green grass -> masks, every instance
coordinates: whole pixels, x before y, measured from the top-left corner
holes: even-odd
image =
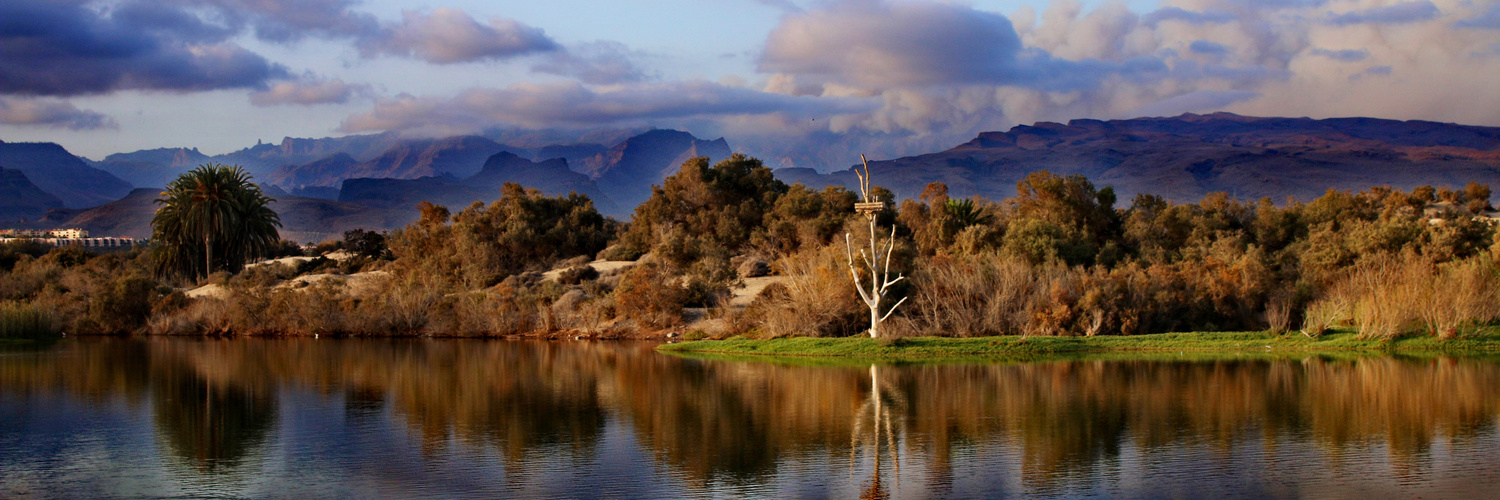
[[[957,358],[1030,360],[1035,359],[1080,358],[1092,359],[1126,357],[1130,359],[1188,357],[1195,359],[1218,358],[1271,357],[1325,353],[1399,353],[1409,355],[1436,353],[1500,354],[1500,332],[1490,329],[1479,335],[1453,340],[1442,340],[1426,336],[1387,340],[1365,340],[1349,332],[1335,332],[1313,339],[1297,334],[1274,336],[1265,332],[1172,333],[1130,336],[1070,337],[1028,337],[1010,336],[979,338],[954,338],[922,337],[885,341],[860,337],[838,338],[789,338],[762,340],[738,338],[718,341],[704,340],[661,345],[657,349],[667,353],[740,357],[753,356],[907,360],[914,361]]]

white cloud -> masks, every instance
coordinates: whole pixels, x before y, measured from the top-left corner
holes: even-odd
[[[46,99],[11,98],[0,98],[0,124],[57,127],[78,130],[113,129],[118,127],[115,120],[103,114],[87,110],[81,110],[68,102]]]

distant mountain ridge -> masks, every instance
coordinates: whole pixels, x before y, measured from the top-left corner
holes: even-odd
[[[1014,196],[1016,183],[1032,171],[1047,170],[1059,174],[1083,174],[1097,185],[1114,185],[1123,206],[1137,193],[1155,194],[1180,202],[1193,202],[1212,192],[1226,192],[1243,199],[1271,198],[1278,203],[1289,196],[1306,201],[1332,190],[1360,190],[1385,184],[1402,190],[1422,185],[1461,186],[1472,181],[1500,186],[1500,128],[1364,118],[1323,119],[1246,117],[1223,112],[1205,115],[1187,114],[1175,117],[1120,120],[1074,120],[1066,124],[1043,122],[1015,127],[1005,132],[988,132],[947,151],[870,163],[876,184],[890,188],[901,198],[916,197],[929,182],[945,182],[954,196],[982,195],[994,199]],[[857,186],[852,169],[821,174],[811,169],[780,169],[775,174],[785,182],[800,182],[818,189],[827,185]]]
[[[624,141],[609,149],[585,160],[579,171],[587,175],[599,185],[609,187],[609,192],[618,204],[631,209],[649,198],[652,184],[659,184],[667,177],[677,172],[683,162],[694,157],[707,156],[712,164],[729,157],[732,152],[726,140],[722,138],[710,141],[701,140],[686,132],[671,130],[652,130]]]
[[[1240,198],[1311,199],[1329,189],[1358,190],[1383,184],[1406,190],[1419,185],[1458,186],[1474,181],[1500,187],[1500,128],[1365,118],[1265,118],[1216,113],[1118,120],[1074,120],[1065,124],[1046,122],[981,133],[969,141],[941,152],[871,162],[876,184],[892,189],[901,198],[916,197],[929,182],[945,182],[953,196],[982,195],[996,200],[1014,195],[1016,183],[1033,170],[1085,175],[1097,185],[1113,185],[1124,208],[1135,193],[1155,194],[1186,203],[1220,190]],[[194,149],[167,148],[112,155],[94,164],[161,182],[202,162],[242,163],[234,159],[254,159],[254,178],[305,222],[296,232],[312,236],[332,234],[357,227],[390,230],[415,218],[414,204],[426,200],[460,209],[476,201],[493,202],[506,181],[558,195],[575,192],[589,196],[603,213],[623,219],[687,159],[704,155],[717,162],[733,152],[725,139],[703,140],[683,131],[651,129],[630,136],[599,134],[596,138],[621,137],[613,145],[573,142],[542,145],[530,136],[526,147],[513,147],[484,136],[459,136],[437,139],[402,139],[393,134],[316,139],[285,138],[280,144],[262,144],[226,155],[206,156]],[[124,180],[89,165],[54,143],[0,144],[0,194],[25,203],[0,203],[0,217],[26,218],[36,224],[90,224],[103,230],[128,230],[138,234],[154,209],[147,198],[160,190],[152,185],[132,192]],[[814,187],[857,184],[851,169],[823,173],[807,168],[776,169],[777,178]],[[105,223],[112,217],[136,222]],[[128,194],[133,202],[113,203]]]
[[[536,162],[522,158],[510,152],[500,152],[490,157],[479,172],[470,177],[461,179],[450,176],[434,176],[415,179],[357,178],[344,181],[340,190],[339,201],[383,208],[414,210],[418,203],[424,201],[459,209],[478,201],[487,203],[498,199],[504,183],[513,182],[551,195],[582,194],[590,197],[599,211],[608,214],[619,214],[625,211],[585,175],[570,170],[565,159],[559,158]]]
[[[129,193],[132,188],[131,184],[107,172],[93,167],[55,143],[10,143],[0,142],[0,168],[20,170],[30,182],[42,190],[60,199],[65,207],[80,208],[100,205],[120,198]]]
[[[0,222],[8,222],[32,220],[42,216],[46,211],[63,207],[63,202],[58,198],[42,190],[30,181],[21,170],[0,168]]]
[[[93,165],[97,168],[111,173],[135,186],[148,186],[163,187],[182,173],[210,161],[211,157],[203,154],[195,148],[159,148],[126,153],[111,154]]]

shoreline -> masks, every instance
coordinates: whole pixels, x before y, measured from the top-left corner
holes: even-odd
[[[1326,334],[1314,340],[1295,332],[1277,337],[1267,332],[1196,332],[1153,334],[1129,336],[1068,337],[1008,336],[964,338],[918,337],[887,340],[862,337],[828,338],[794,337],[764,340],[742,338],[688,341],[661,345],[656,350],[668,354],[742,357],[904,360],[928,360],[946,358],[1023,358],[1078,355],[1129,354],[1151,355],[1168,354],[1294,355],[1299,354],[1487,354],[1500,355],[1500,333],[1489,327],[1480,334],[1447,340],[1426,336],[1407,337],[1394,340],[1380,339],[1359,339],[1355,333],[1344,331]]]

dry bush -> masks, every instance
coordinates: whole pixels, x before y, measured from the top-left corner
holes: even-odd
[[[148,321],[146,329],[149,333],[157,335],[221,335],[233,332],[228,313],[229,302],[223,299],[209,298],[194,299],[183,308],[167,312],[155,313]]]
[[[586,264],[580,264],[566,269],[558,274],[557,281],[566,285],[576,285],[586,281],[594,280],[599,278],[600,274],[596,269]]]
[[[325,280],[303,289],[273,289],[267,304],[269,311],[267,316],[273,320],[273,327],[278,333],[303,335],[312,334],[337,334],[350,333],[349,312],[346,308],[346,285]]]
[[[502,285],[492,290],[457,294],[445,297],[440,301],[433,316],[432,330],[444,335],[484,337],[526,333],[538,330],[543,322],[539,317],[536,304],[520,300],[515,289]]]
[[[1331,329],[1343,324],[1352,317],[1352,295],[1339,288],[1335,288],[1323,298],[1310,303],[1304,311],[1304,317],[1302,333],[1310,337],[1317,337]]]
[[[778,261],[777,266],[788,279],[784,282],[767,286],[746,311],[759,330],[772,337],[791,335],[826,336],[848,336],[867,327],[868,310],[856,296],[843,250],[834,245],[819,248],[808,248]]]
[[[1271,333],[1275,335],[1281,335],[1287,333],[1290,329],[1292,321],[1292,305],[1287,297],[1278,297],[1268,301],[1264,315]]]
[[[1442,266],[1436,274],[1423,281],[1427,285],[1426,300],[1421,303],[1419,315],[1428,332],[1441,338],[1453,338],[1465,334],[1465,328],[1478,326],[1489,323],[1500,317],[1500,307],[1496,289],[1499,285],[1494,267],[1477,258],[1452,263]]]
[[[682,324],[682,311],[685,299],[683,289],[674,283],[669,273],[660,265],[653,262],[634,266],[623,278],[614,293],[614,300],[617,310],[622,317],[629,319],[644,327],[662,329]]]
[[[1499,295],[1496,290],[1500,282],[1494,265],[1485,255],[1439,265],[1429,258],[1410,254],[1398,255],[1386,254],[1366,259],[1354,266],[1346,279],[1335,286],[1323,298],[1308,307],[1306,324],[1309,334],[1317,334],[1336,323],[1346,310],[1362,338],[1392,338],[1417,330],[1443,338],[1450,338],[1464,334],[1464,329],[1490,323],[1500,317]]]
[[[556,300],[549,308],[558,329],[578,331],[591,334],[601,333],[609,330],[613,324],[614,310],[613,297],[606,295],[591,294],[584,290],[571,290]]]

